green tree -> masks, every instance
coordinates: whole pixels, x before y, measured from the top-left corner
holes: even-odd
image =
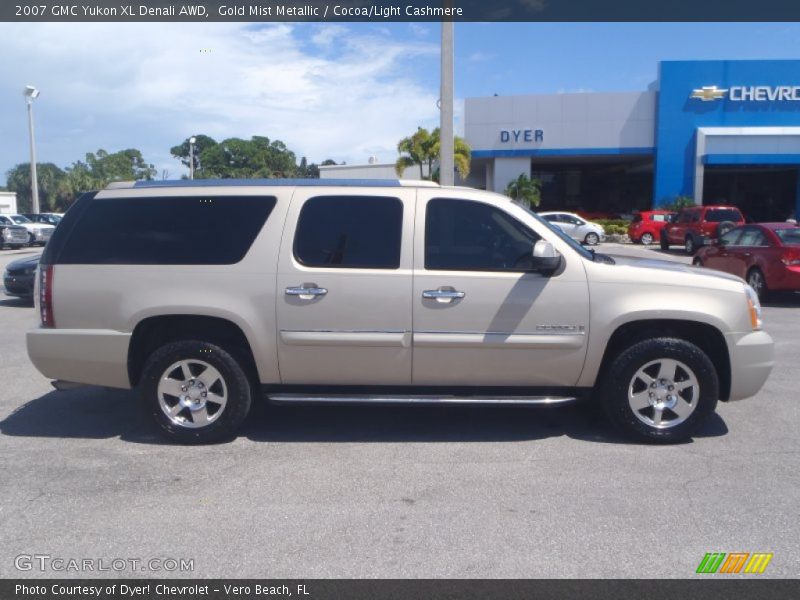
[[[433,165],[438,162],[441,145],[440,140],[440,129],[436,128],[431,132],[420,126],[415,133],[408,137],[402,139],[398,144],[398,151],[400,155],[395,164],[396,173],[401,177],[406,168],[418,165],[420,170],[420,178],[438,180],[438,176]],[[469,145],[461,138],[455,135],[454,142],[454,159],[455,167],[462,179],[466,178],[469,174],[470,169],[471,151]]]
[[[683,195],[678,195],[673,198],[670,202],[661,206],[662,209],[677,212],[683,208],[695,206],[696,204],[694,200],[691,196]]]
[[[65,172],[53,163],[37,163],[37,170],[40,210],[45,213],[60,210],[69,195],[69,191]],[[32,212],[30,163],[20,163],[7,172],[7,186],[8,190],[16,193],[18,202],[18,211],[23,212]]]
[[[541,181],[538,179],[530,179],[528,175],[523,173],[509,183],[503,193],[513,200],[529,208],[539,206],[541,199]]]
[[[202,173],[202,168],[201,155],[203,151],[216,145],[217,143],[214,139],[209,136],[202,134],[195,136],[194,150],[195,174],[195,178],[203,178]],[[169,149],[172,156],[180,159],[182,164],[189,169],[190,163],[190,147],[189,138],[186,138],[182,143]]]
[[[112,154],[100,148],[96,153],[86,153],[86,164],[94,179],[102,184],[101,188],[113,181],[146,180],[152,180],[157,172],[153,165],[146,163],[140,151],[136,149],[128,149],[119,151]]]
[[[200,154],[199,159],[200,170],[195,172],[195,178],[266,178],[293,177],[297,175],[298,168],[295,154],[280,140],[270,141],[268,137],[254,136],[249,140],[230,138],[206,147]]]

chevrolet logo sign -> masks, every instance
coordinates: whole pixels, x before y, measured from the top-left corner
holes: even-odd
[[[728,91],[728,89],[721,89],[716,86],[702,86],[704,87],[692,91],[690,98],[694,99],[698,99],[705,102],[708,101],[713,101],[724,98]]]

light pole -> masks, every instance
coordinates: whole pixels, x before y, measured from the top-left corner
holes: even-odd
[[[440,99],[440,157],[439,181],[441,185],[454,186],[454,143],[453,120],[454,74],[453,61],[453,21],[442,21],[441,28],[441,76]],[[450,6],[451,2],[445,2],[444,6]]]
[[[190,180],[194,180],[194,146],[196,142],[196,137],[193,136],[189,138],[190,152]]]
[[[36,214],[40,212],[37,172],[34,133],[33,114],[32,107],[34,100],[39,96],[40,92],[35,86],[27,85],[23,92],[27,106],[28,120],[30,143],[30,161],[31,183],[32,205],[32,211]]]

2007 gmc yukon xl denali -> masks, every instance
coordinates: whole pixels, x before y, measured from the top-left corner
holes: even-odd
[[[62,381],[122,388],[138,387],[150,414],[165,433],[181,442],[207,442],[233,436],[248,413],[253,398],[263,394],[277,401],[456,402],[553,403],[588,396],[602,402],[612,423],[639,440],[672,441],[688,438],[714,410],[718,400],[736,400],[757,394],[773,367],[773,341],[762,329],[759,302],[754,292],[740,278],[673,263],[616,258],[592,253],[526,209],[494,193],[422,183],[337,181],[217,181],[120,183],[81,197],[63,218],[40,262],[36,295],[42,324],[26,336],[30,359],[45,376]]]

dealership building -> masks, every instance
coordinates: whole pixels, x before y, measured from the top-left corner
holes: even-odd
[[[666,61],[659,63],[657,80],[645,91],[476,97],[465,99],[464,136],[472,149],[472,169],[466,185],[502,192],[510,181],[524,173],[542,181],[542,209],[564,209],[623,214],[671,203],[677,196],[688,196],[698,203],[725,203],[738,205],[754,220],[784,220],[800,211],[800,60]],[[349,176],[348,169],[324,168],[322,176]],[[380,165],[370,165],[371,176],[380,177]],[[392,166],[386,164],[385,177],[394,177]]]
[[[465,100],[465,137],[474,152],[470,185],[502,192],[510,181],[523,173],[542,180],[542,207],[624,213],[671,203],[677,196],[689,196],[699,203],[728,203],[738,205],[755,220],[783,220],[800,209],[800,60],[756,60],[748,61],[661,61],[657,79],[646,92],[560,94],[473,98]]]

